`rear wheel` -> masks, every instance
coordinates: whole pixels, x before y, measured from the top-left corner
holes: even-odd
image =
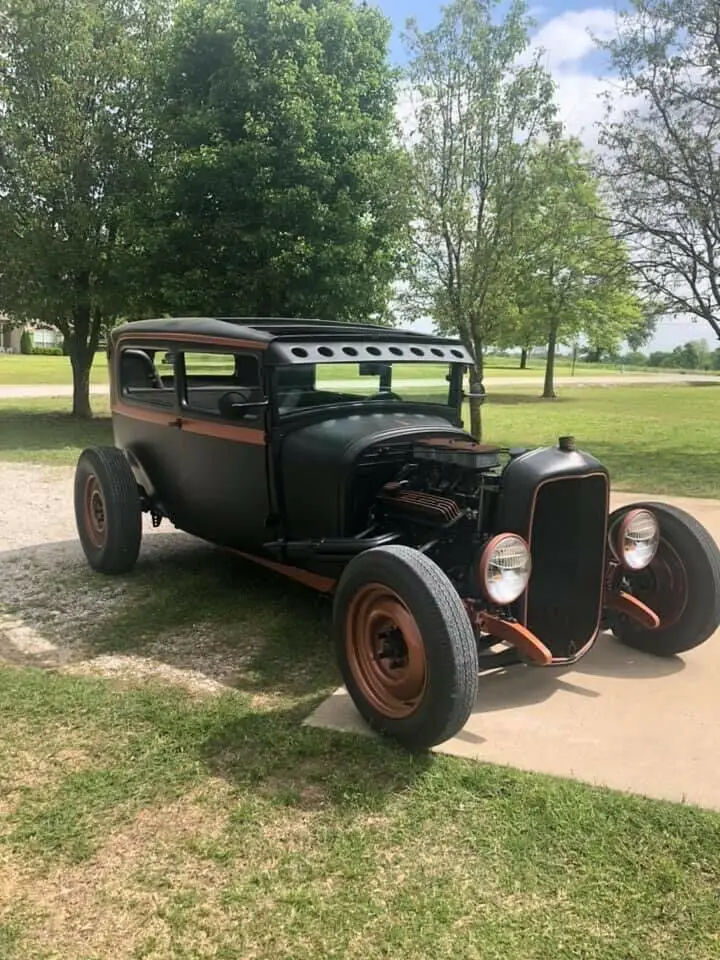
[[[394,545],[369,550],[348,563],[337,589],[334,604],[334,633],[337,657],[347,689],[362,716],[373,729],[412,750],[423,750],[449,739],[464,726],[474,706],[478,681],[478,658],[474,633],[460,597],[443,571],[422,553],[407,547]]]
[[[80,541],[87,559],[94,570],[109,574],[128,573],[134,566],[138,556],[142,533],[142,513],[140,497],[134,475],[123,453],[115,447],[94,447],[83,450],[76,466],[74,496],[76,524]]]
[[[624,616],[612,613],[609,624],[616,637],[628,646],[660,656],[672,656],[699,646],[713,634],[720,624],[720,551],[708,531],[694,518],[683,510],[661,503],[632,504],[632,508],[644,508],[653,512],[660,525],[660,540],[656,556],[646,569],[626,574],[631,593],[655,611],[661,619],[657,629],[646,629]],[[630,508],[623,508],[610,516],[611,523]]]

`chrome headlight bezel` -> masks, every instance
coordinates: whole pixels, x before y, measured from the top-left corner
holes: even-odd
[[[531,575],[532,565],[530,550],[526,541],[519,535],[512,533],[502,533],[493,537],[485,544],[480,555],[478,566],[478,578],[480,587],[486,600],[497,606],[507,606],[513,603],[525,592]]]
[[[616,558],[627,571],[635,572],[646,569],[652,562],[656,556],[660,540],[660,527],[657,518],[653,512],[644,508],[636,508],[628,511],[615,523],[610,533],[610,546]]]

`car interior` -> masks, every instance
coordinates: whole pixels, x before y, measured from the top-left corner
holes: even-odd
[[[256,419],[261,417],[261,407],[248,408],[248,404],[262,404],[264,398],[259,379],[259,367],[256,359],[248,355],[235,355],[234,360],[234,371],[231,375],[212,372],[191,373],[185,376],[188,406],[201,412],[218,415],[224,419]],[[120,359],[120,382],[123,395],[157,405],[172,407],[175,400],[174,375],[160,375],[155,364],[155,351],[148,351],[137,348],[125,348]],[[175,364],[177,353],[166,357],[167,362]]]

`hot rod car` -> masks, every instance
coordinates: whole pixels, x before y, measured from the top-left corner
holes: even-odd
[[[476,702],[479,672],[515,662],[548,667],[570,664],[587,654],[604,628],[630,646],[664,657],[686,651],[708,639],[720,623],[720,553],[706,530],[688,514],[662,503],[640,503],[609,512],[609,471],[567,435],[544,449],[507,449],[477,442],[463,427],[464,375],[473,357],[457,340],[376,326],[290,319],[176,318],[131,322],[112,330],[108,347],[114,446],[84,449],[75,468],[75,512],[80,541],[91,567],[107,574],[130,572],[139,554],[143,513],[244,556],[333,596],[334,645],[344,683],[363,717],[376,730],[414,750],[425,749],[454,735],[465,723]]]

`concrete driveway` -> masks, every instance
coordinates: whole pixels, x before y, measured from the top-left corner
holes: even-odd
[[[592,652],[572,668],[558,670],[518,666],[481,676],[476,710],[460,734],[436,748],[438,752],[574,778],[627,791],[720,809],[720,632],[701,647],[679,658],[659,659],[623,647],[607,634],[600,637]],[[342,687],[308,718],[308,724],[364,733],[369,732]],[[665,500],[693,513],[720,542],[720,501],[615,494],[614,505],[644,499]]]

